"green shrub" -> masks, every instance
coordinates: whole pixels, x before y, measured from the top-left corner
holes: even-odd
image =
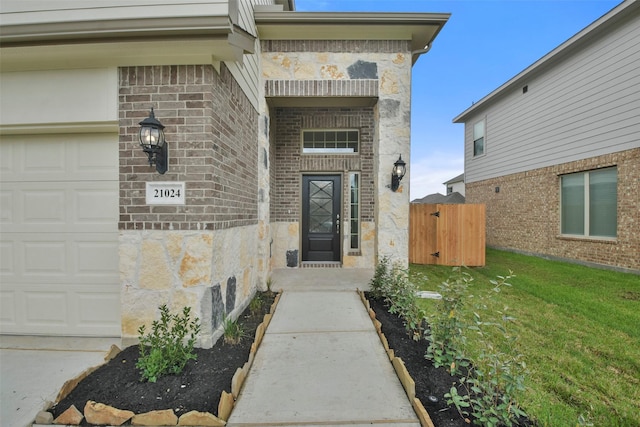
[[[514,425],[519,416],[527,416],[519,407],[516,401],[516,394],[525,390],[526,365],[517,345],[517,336],[510,331],[510,324],[516,319],[508,314],[509,307],[493,312],[489,311],[488,307],[493,306],[493,294],[499,292],[503,286],[511,286],[507,281],[514,276],[510,272],[509,276],[498,276],[497,280],[490,280],[493,287],[489,293],[477,296],[467,295],[467,290],[470,280],[465,276],[451,283],[443,284],[443,289],[453,290],[451,298],[445,302],[451,309],[447,334],[453,331],[459,332],[460,338],[448,337],[447,357],[454,355],[451,370],[463,374],[459,382],[466,393],[459,395],[457,387],[452,387],[449,393],[445,394],[448,403],[455,405],[462,416],[474,416],[474,424],[490,427]],[[466,335],[470,331],[478,335],[479,351],[470,356],[465,347]],[[474,299],[472,315],[473,320],[469,323],[459,312],[463,310],[465,298]],[[431,342],[427,355],[437,359],[440,355],[434,353]],[[456,363],[461,366],[457,369],[453,369]]]
[[[405,328],[411,337],[417,341],[422,337],[425,318],[425,311],[417,304],[416,295],[418,288],[409,278],[408,270],[403,269],[396,265],[394,265],[391,271],[391,286],[387,293],[385,299],[389,306],[389,312],[399,315],[403,320]]]
[[[377,265],[375,271],[374,276],[370,282],[370,291],[373,298],[384,301],[388,305],[390,313],[397,314],[403,321],[406,329],[410,336],[415,340],[419,340],[422,335],[425,316],[424,310],[420,308],[416,300],[417,287],[413,282],[409,280],[409,273],[407,269],[403,269],[398,264],[390,265],[389,257],[383,257]]]
[[[425,357],[433,362],[435,367],[445,367],[452,375],[459,373],[461,369],[469,366],[464,353],[465,337],[465,329],[467,325],[463,319],[466,300],[469,296],[468,289],[473,280],[472,276],[458,267],[454,267],[454,274],[438,286],[438,290],[442,297],[436,304],[436,309],[428,318],[429,328],[426,333],[426,337],[429,343]]]
[[[160,376],[168,374],[180,374],[188,361],[197,357],[193,351],[197,335],[200,331],[199,319],[191,319],[190,307],[184,307],[182,314],[170,314],[166,305],[161,305],[159,309],[161,313],[161,319],[153,322],[151,331],[147,336],[144,324],[138,329],[139,337],[139,357],[136,367],[141,370],[141,379],[155,383]]]
[[[389,257],[382,257],[376,266],[374,275],[370,283],[370,291],[374,299],[383,299],[387,297],[390,291],[393,281]]]

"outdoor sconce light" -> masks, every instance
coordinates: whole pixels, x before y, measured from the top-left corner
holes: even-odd
[[[148,156],[150,166],[155,166],[158,173],[163,174],[168,170],[168,149],[163,130],[165,126],[155,118],[154,112],[152,106],[149,116],[140,122],[139,139],[140,144],[143,150]]]
[[[392,171],[391,184],[391,190],[395,192],[398,190],[400,183],[406,172],[406,163],[402,159],[400,155],[398,160],[394,164]]]

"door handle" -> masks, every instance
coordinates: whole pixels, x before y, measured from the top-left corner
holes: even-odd
[[[336,233],[339,234],[340,232],[340,216],[338,213],[336,216]]]

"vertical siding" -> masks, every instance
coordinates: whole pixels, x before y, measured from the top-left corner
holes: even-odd
[[[573,161],[640,147],[640,17],[635,13],[620,26],[537,75],[532,75],[526,83],[528,90],[525,94],[520,87],[465,122],[465,164],[466,182],[475,182],[508,174],[522,172],[563,162]],[[474,123],[485,117],[486,121],[485,155],[473,159],[472,127]]]
[[[486,215],[485,204],[428,204],[410,203],[410,222],[409,263],[457,266],[485,266],[485,231]],[[437,211],[438,216],[434,216]]]

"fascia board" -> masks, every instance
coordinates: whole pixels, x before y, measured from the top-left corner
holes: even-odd
[[[131,19],[61,22],[56,22],[32,24],[6,25],[0,26],[0,43],[4,46],[71,43],[84,42],[91,40],[110,40],[161,37],[166,37],[216,35],[231,34],[234,30],[233,26],[228,17],[222,16],[218,17],[189,17],[167,18]]]

